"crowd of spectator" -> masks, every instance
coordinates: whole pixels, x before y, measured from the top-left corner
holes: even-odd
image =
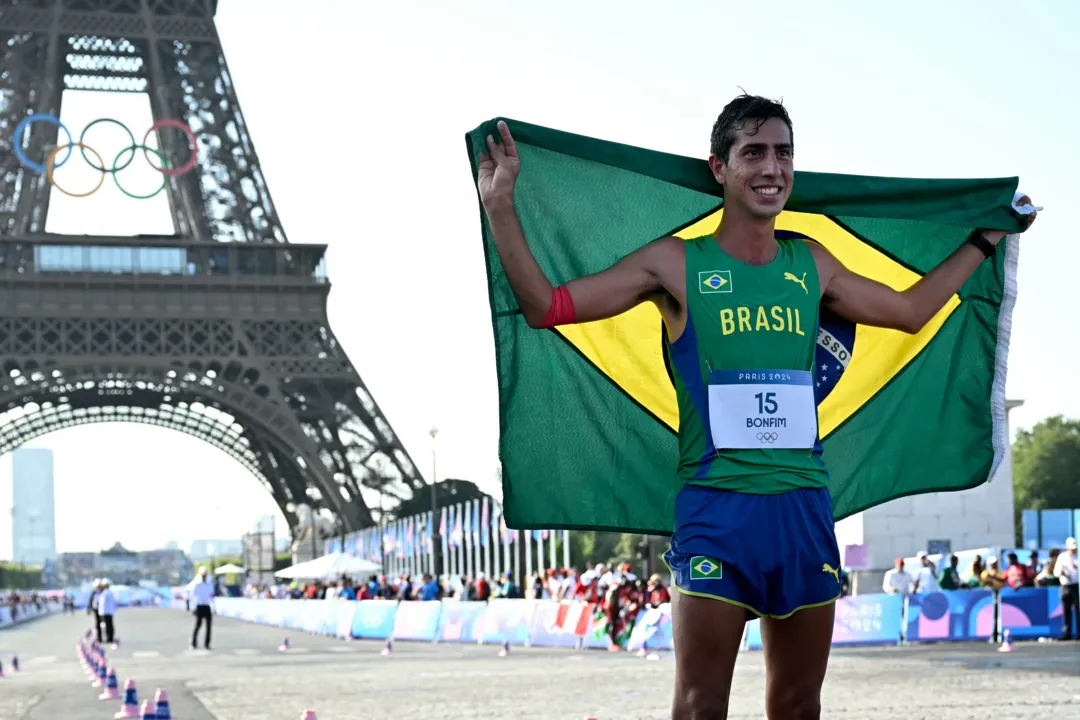
[[[905,594],[979,588],[986,588],[997,591],[1009,588],[1016,590],[1027,587],[1059,587],[1062,601],[1064,632],[1063,639],[1080,639],[1080,585],[1078,581],[1077,540],[1069,537],[1064,551],[1058,548],[1049,549],[1046,561],[1041,561],[1038,551],[1032,551],[1028,563],[1020,563],[1016,552],[1007,553],[1004,568],[1000,565],[997,557],[976,555],[969,570],[961,576],[959,569],[960,560],[956,554],[950,555],[948,566],[938,569],[925,552],[918,552],[917,557],[920,564],[913,574],[907,571],[903,557],[895,559],[895,567],[886,572],[883,581],[883,592]]]
[[[12,621],[16,621],[21,615],[24,609],[28,609],[32,608],[39,611],[45,607],[46,600],[36,592],[20,592],[12,590],[4,599],[4,605],[9,609]]]
[[[430,574],[415,575],[401,574],[396,577],[373,575],[365,580],[355,581],[347,577],[324,582],[299,583],[289,586],[249,586],[244,593],[247,597],[290,599],[362,600],[375,599],[406,601],[456,600],[485,602],[494,599],[578,600],[591,604],[598,619],[602,620],[612,651],[622,649],[620,641],[629,631],[640,610],[659,606],[670,601],[670,593],[659,574],[653,574],[647,581],[635,575],[629,562],[609,569],[603,562],[581,573],[573,568],[539,570],[529,577],[522,588],[515,583],[512,572],[506,571],[496,580],[489,579],[483,571],[472,577],[459,574],[434,577]]]

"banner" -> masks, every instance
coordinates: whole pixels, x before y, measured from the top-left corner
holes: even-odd
[[[353,638],[384,639],[391,637],[394,629],[398,602],[390,600],[365,600],[357,602],[358,606],[352,628]]]
[[[983,640],[992,637],[994,628],[994,600],[992,591],[988,589],[942,591],[931,593],[917,593],[909,596],[905,639],[909,642],[922,642],[946,640]]]
[[[393,627],[393,636],[395,640],[416,640],[433,641],[438,638],[439,625],[443,603],[439,601],[413,601],[399,603],[396,614]]]
[[[503,644],[570,648],[607,648],[611,640],[596,612],[596,605],[577,601],[518,600],[498,599],[489,602],[365,600],[361,601],[216,598],[217,614],[225,617],[330,636],[382,640],[386,639]],[[1061,636],[1063,621],[1059,587],[1003,590],[997,601],[989,589],[946,591],[911,595],[906,598],[897,594],[877,594],[842,597],[837,601],[832,640],[836,646],[985,640],[993,636],[996,608],[1003,630],[1008,629],[1013,640]],[[618,640],[624,650],[670,650],[673,646],[670,604],[642,610]],[[744,648],[762,649],[759,619],[746,623]],[[0,608],[0,627],[11,622],[7,607]]]
[[[834,645],[859,645],[894,644],[900,642],[903,607],[903,597],[897,594],[871,594],[873,595],[845,596],[837,600],[832,641]],[[747,623],[746,649],[762,649],[760,626],[760,620],[755,619]]]
[[[1050,598],[1056,598],[1060,616],[1060,593],[1057,588],[1050,589],[1030,587],[1015,590],[1007,588],[999,591],[999,607],[1001,631],[1009,630],[1011,640],[1032,639],[1041,637],[1054,636],[1051,627],[1052,604]],[[1060,627],[1057,634],[1061,634]]]
[[[526,645],[529,641],[529,634],[537,603],[543,601],[527,600],[492,599],[475,627],[478,642],[482,644],[498,644],[506,640],[513,645]]]
[[[445,642],[477,642],[476,626],[483,616],[487,608],[487,602],[446,602],[442,603],[441,634],[441,640]]]

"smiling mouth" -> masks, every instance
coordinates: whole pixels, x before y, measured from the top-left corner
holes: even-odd
[[[769,196],[774,196],[779,194],[781,189],[777,186],[763,186],[759,187],[753,188],[754,192],[760,195]]]

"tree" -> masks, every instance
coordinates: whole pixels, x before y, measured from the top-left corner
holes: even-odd
[[[1017,520],[1017,533],[1020,533],[1020,512],[1025,509],[1080,508],[1080,421],[1065,419],[1061,414],[1044,420],[1029,430],[1019,430],[1013,447],[1014,498]]]

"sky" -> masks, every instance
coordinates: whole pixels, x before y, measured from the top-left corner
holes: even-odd
[[[1069,382],[1079,350],[1070,298],[1080,258],[1070,214],[1080,156],[1080,88],[1075,79],[1080,49],[1068,29],[1080,26],[1080,3],[1028,2],[1020,14],[1011,2],[806,3],[775,0],[768,7],[692,1],[571,3],[565,0],[440,3],[407,0],[391,3],[306,0],[304,15],[290,1],[256,0],[221,0],[217,21],[230,72],[277,211],[291,243],[328,243],[329,324],[424,476],[431,476],[431,426],[438,427],[437,478],[464,478],[497,495],[498,400],[477,202],[464,145],[463,134],[495,115],[653,149],[705,159],[711,126],[722,106],[742,90],[782,99],[793,117],[797,170],[927,178],[1019,176],[1020,188],[1046,209],[1020,243],[1019,296],[1014,316],[1007,394],[1025,403],[1010,416],[1014,432],[1053,414],[1080,417],[1080,383]],[[268,493],[237,463],[213,447],[171,431],[127,424],[69,428],[32,442],[54,450],[58,550],[102,548],[116,541],[140,549],[203,538],[239,537],[261,515],[279,514]],[[53,193],[49,232],[122,234],[171,232],[163,195],[148,201],[127,200],[108,183],[96,195],[80,200]],[[61,118],[76,132],[97,117],[119,117],[140,137],[152,121],[145,96],[67,92]],[[96,182],[77,155],[55,178],[75,192]],[[93,130],[95,147],[110,164],[125,138],[102,126]],[[146,192],[156,181],[139,158],[121,179],[130,190]],[[0,558],[10,551],[9,516],[0,516]]]

